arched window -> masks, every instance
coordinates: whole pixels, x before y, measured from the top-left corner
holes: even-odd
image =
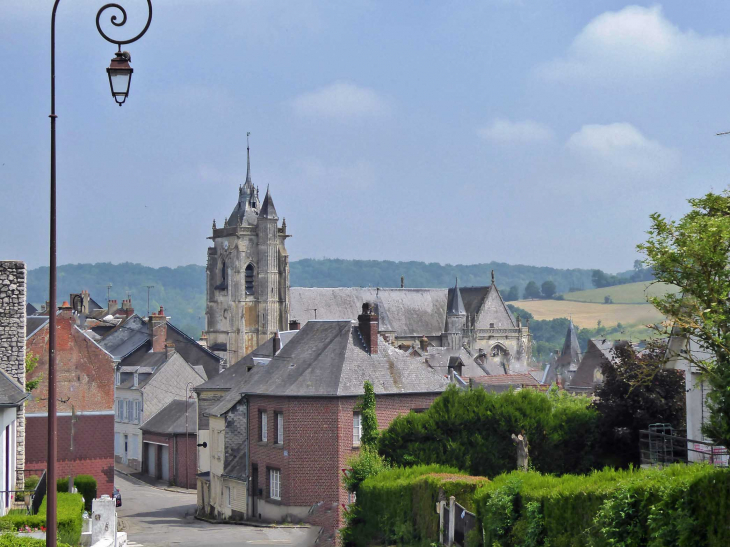
[[[253,264],[248,264],[245,269],[245,293],[248,295],[254,295],[254,268]]]
[[[491,356],[494,357],[500,357],[508,354],[508,352],[505,347],[499,344],[495,344],[491,349]]]

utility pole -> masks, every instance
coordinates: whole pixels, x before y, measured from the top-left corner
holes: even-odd
[[[149,318],[150,314],[150,290],[154,288],[154,285],[148,285],[146,286],[148,294],[147,303],[147,315]]]
[[[110,282],[107,286],[107,314],[110,307],[110,291],[112,287],[112,285]]]

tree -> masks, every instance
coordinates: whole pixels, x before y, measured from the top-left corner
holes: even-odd
[[[364,381],[364,394],[361,405],[362,429],[361,443],[368,447],[375,447],[378,437],[378,425],[376,411],[376,403],[373,385],[368,381]]]
[[[652,269],[656,280],[680,287],[678,293],[649,298],[655,307],[670,320],[655,328],[666,335],[676,329],[697,343],[701,352],[688,352],[682,356],[702,372],[713,390],[708,395],[709,418],[703,426],[704,433],[718,443],[730,447],[730,298],[730,271],[728,264],[730,257],[730,192],[726,191],[720,194],[709,193],[702,197],[690,199],[691,211],[677,221],[667,220],[658,213],[651,214],[651,225],[647,241],[637,247],[646,257],[643,263]]]
[[[26,386],[25,386],[26,392],[30,392],[37,388],[43,376],[39,375],[36,379],[30,380],[27,379],[27,375],[31,373],[36,367],[38,363],[39,358],[34,354],[30,351],[27,351],[25,357]]]
[[[510,287],[510,288],[506,295],[505,300],[506,301],[514,301],[519,300],[519,290],[518,286],[514,285]]]
[[[553,298],[557,290],[556,284],[552,280],[548,280],[543,282],[541,286],[541,291],[543,296],[548,299]]]
[[[541,294],[540,290],[538,286],[534,281],[529,281],[524,290],[524,299],[540,298]]]
[[[604,442],[604,451],[613,459],[613,463],[626,467],[631,463],[638,466],[640,462],[640,430],[646,430],[652,423],[669,423],[684,436],[685,396],[684,377],[681,371],[663,368],[665,349],[664,344],[652,343],[638,355],[630,344],[617,345],[612,352],[613,360],[602,367],[604,383],[596,389],[594,407],[600,414],[601,437]]]

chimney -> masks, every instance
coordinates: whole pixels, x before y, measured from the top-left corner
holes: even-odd
[[[148,324],[149,336],[152,343],[152,352],[161,352],[166,350],[165,341],[166,343],[167,327],[167,321],[165,316],[163,307],[160,307],[160,310],[158,314],[151,314],[148,320]]]
[[[165,342],[164,346],[165,350],[166,358],[168,360],[176,353],[175,346],[174,342]]]
[[[378,328],[379,324],[378,317],[374,307],[371,303],[367,302],[362,305],[362,314],[358,316],[359,327],[361,336],[368,350],[369,354],[373,355],[378,353]]]
[[[404,276],[401,276],[401,289],[405,288],[405,285]]]
[[[419,341],[421,350],[424,354],[428,352],[428,338],[424,335]]]
[[[278,331],[274,333],[273,342],[273,356],[274,356],[278,353],[281,348],[281,340],[279,335]]]
[[[134,314],[134,308],[133,308],[131,303],[131,299],[126,299],[122,301],[122,309],[123,313],[121,314],[127,317],[128,317]]]
[[[297,330],[297,331],[301,329],[301,325],[299,321],[295,319],[289,322],[289,330]]]
[[[118,304],[116,299],[114,300],[109,300],[108,309],[108,315],[114,315],[116,312],[118,308]]]

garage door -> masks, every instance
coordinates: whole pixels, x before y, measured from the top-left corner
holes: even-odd
[[[161,450],[161,480],[169,482],[169,446],[158,446]]]
[[[157,476],[156,475],[156,447],[154,444],[146,443],[147,450],[148,474],[153,477]]]

